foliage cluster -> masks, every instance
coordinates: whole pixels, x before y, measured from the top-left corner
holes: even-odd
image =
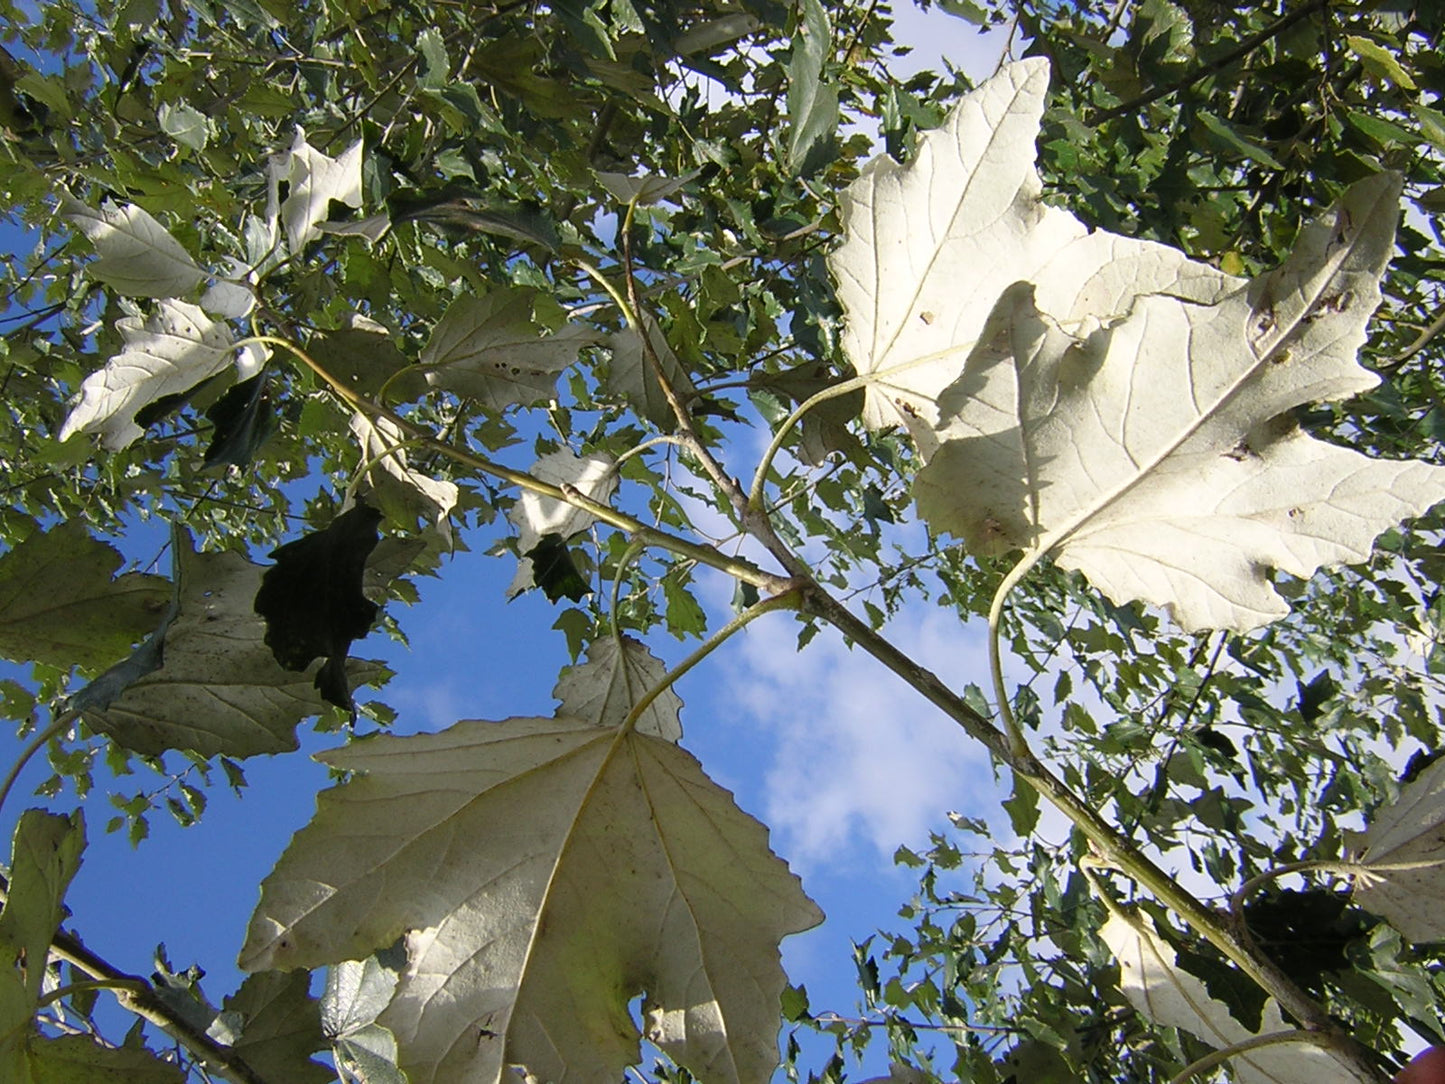
[[[782,1071],[840,1079],[856,1050],[886,1041],[899,1079],[1047,1082],[1120,1079],[1365,1080],[1387,1077],[1412,1035],[1445,1044],[1432,834],[1439,835],[1442,641],[1439,441],[1445,425],[1439,358],[1445,12],[1425,1],[940,0],[961,26],[993,26],[1020,58],[975,94],[956,70],[896,80],[889,5],[855,0],[558,0],[551,4],[302,0],[18,4],[0,3],[0,197],[24,249],[4,270],[0,653],[29,669],[0,684],[5,716],[55,770],[42,798],[120,810],[107,827],[141,840],[156,805],[193,822],[212,782],[241,785],[245,757],[294,749],[302,720],[338,733],[337,786],[267,880],[242,960],[257,973],[217,1010],[184,974],[125,975],[62,928],[64,893],[84,845],[85,818],[31,809],[19,821],[0,917],[0,1070],[13,1080],[492,1081],[520,1062],[539,1078],[615,1078],[642,1056],[628,1001],[639,994],[656,1079],[761,1080],[774,1070],[776,1025],[788,1024]],[[902,930],[859,944],[860,1013],[815,1007],[781,975],[776,942],[820,917],[755,824],[683,753],[673,682],[740,627],[793,613],[801,646],[830,624],[966,729],[1015,787],[1002,826],[956,818],[925,853],[899,852],[921,875]],[[559,679],[557,713],[395,739],[388,707],[356,692],[387,674],[349,652],[377,619],[401,636],[396,605],[471,549],[516,562],[514,589],[545,592],[575,663]],[[889,642],[889,621],[924,599],[980,622],[1031,678],[928,673]],[[173,524],[170,578],[129,570],[111,541],[150,517]],[[1262,481],[1278,515],[1230,515],[1214,472]],[[694,580],[718,573],[736,580],[736,618],[711,628]],[[1188,401],[1239,355],[1241,416]],[[1110,429],[1102,374],[1139,373],[1138,410]],[[91,1023],[103,988],[146,1024],[109,1041]],[[1185,428],[1210,444],[1196,461],[1138,451]],[[143,765],[177,780],[171,789],[130,796],[111,774]],[[670,674],[644,645],[663,632],[700,643]],[[802,1065],[801,1031],[833,1037],[836,1057]],[[1225,1066],[1212,1051],[1284,1037]],[[750,425],[774,438],[762,462],[748,462]],[[731,538],[708,538],[700,509],[731,522]]]

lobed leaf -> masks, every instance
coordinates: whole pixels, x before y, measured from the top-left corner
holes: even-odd
[[[632,730],[622,734],[584,720],[561,717],[462,722],[438,734],[374,738],[322,756],[327,763],[356,776],[321,796],[315,820],[298,834],[267,880],[240,959],[245,969],[308,967],[361,957],[406,932],[408,961],[393,1001],[377,1021],[398,1037],[402,1066],[413,1084],[458,1080],[499,1081],[513,1064],[540,1079],[615,1079],[640,1057],[639,1035],[627,1007],[641,993],[648,1039],[703,1080],[763,1082],[778,1060],[775,1039],[783,977],[776,942],[821,920],[821,915],[767,844],[766,833],[674,743]]]
[[[1404,788],[1398,799],[1375,812],[1365,832],[1347,834],[1349,857],[1371,868],[1356,878],[1353,898],[1363,907],[1384,917],[1411,942],[1445,941],[1445,914],[1438,902],[1445,897],[1445,760],[1436,760]]]
[[[134,416],[146,406],[166,396],[182,394],[199,383],[226,370],[235,351],[229,330],[194,304],[164,298],[150,317],[125,316],[115,323],[125,343],[124,349],[83,381],[79,395],[56,437],[62,442],[78,432],[99,434],[103,448],[118,452],[144,433]],[[247,350],[237,358],[237,369],[246,378],[259,371],[261,355]]]
[[[284,670],[264,642],[265,622],[252,608],[266,570],[233,552],[196,553],[187,534],[178,530],[173,546],[176,562],[176,602],[171,615],[146,644],[71,698],[70,706],[82,710],[87,723],[128,748],[147,755],[180,748],[208,756],[219,754],[235,758],[296,749],[295,729],[300,720],[326,710],[310,675]],[[349,682],[378,681],[386,672],[380,664],[353,662],[347,672]]]
[[[579,350],[598,338],[590,329],[575,323],[549,334],[532,320],[535,291],[524,288],[497,288],[481,297],[464,296],[453,302],[434,329],[420,359],[430,385],[478,400],[497,412],[514,405],[528,405],[553,397],[558,374],[575,361]]]
[[[310,146],[303,129],[297,127],[291,148],[274,156],[268,166],[269,194],[267,217],[273,236],[278,228],[283,232],[290,254],[299,254],[307,243],[322,235],[321,224],[329,218],[330,204],[334,201],[356,210],[362,206],[362,144],[359,140],[346,149],[339,158],[333,159]],[[279,190],[283,182],[288,189],[283,199]]]
[[[666,665],[639,641],[629,636],[602,637],[590,644],[585,663],[564,669],[553,694],[560,702],[558,714],[593,721],[599,726],[611,727],[620,725],[643,696],[659,685],[667,674]],[[674,742],[681,740],[680,713],[683,703],[669,687],[644,709],[634,724],[640,732]]]
[[[1324,564],[1364,560],[1377,534],[1445,498],[1445,470],[1425,463],[1378,460],[1304,435],[1293,418],[1296,407],[1369,389],[1378,380],[1355,361],[1367,320],[1379,299],[1377,283],[1391,250],[1399,188],[1398,177],[1382,174],[1356,184],[1333,211],[1302,234],[1289,261],[1210,304],[1154,291],[1135,298],[1127,315],[1080,338],[1039,304],[1039,291],[1022,282],[1005,292],[958,380],[939,396],[941,446],[915,481],[920,510],[934,528],[962,536],[976,552],[1014,549],[1052,553],[1061,566],[1078,569],[1115,602],[1137,599],[1167,607],[1183,629],[1250,629],[1282,617],[1289,608],[1270,583],[1271,568],[1306,578]]]
[[[409,467],[406,452],[402,449],[403,435],[395,424],[383,416],[373,420],[357,412],[351,419],[350,430],[359,442],[366,467],[363,490],[389,519],[406,529],[413,529],[419,516],[428,526],[435,526],[449,542],[451,533],[448,518],[459,498],[459,487],[451,481],[434,479]]]
[[[161,577],[131,572],[112,578],[124,561],[119,552],[105,543],[91,537],[80,523],[67,521],[46,531],[37,531],[0,558],[0,655],[18,662],[34,661],[64,668],[69,666],[102,667],[129,653],[131,646],[154,630],[170,602],[170,585]]]

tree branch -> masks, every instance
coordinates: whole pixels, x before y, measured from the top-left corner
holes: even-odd
[[[234,1049],[221,1044],[180,1017],[159,996],[152,982],[119,969],[90,950],[74,935],[59,929],[51,941],[51,953],[109,988],[122,1007],[153,1024],[201,1059],[208,1068],[239,1084],[279,1084],[274,1081],[267,1081]],[[7,901],[9,885],[6,877],[0,876],[0,903]]]
[[[1382,1080],[1379,1069],[1363,1046],[1338,1026],[1329,1014],[1271,960],[1252,950],[1236,936],[1227,918],[1202,903],[1091,807],[1085,804],[1027,748],[1016,750],[1008,735],[973,709],[933,673],[917,663],[851,613],[816,584],[804,594],[804,608],[829,622],[895,673],[974,737],[1000,762],[1011,768],[1072,821],[1106,863],[1126,874],[1170,908],[1276,1000],[1286,1012],[1310,1032],[1315,1033],[1363,1080]]]

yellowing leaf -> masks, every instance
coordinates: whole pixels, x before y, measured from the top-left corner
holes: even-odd
[[[1154,291],[1136,298],[1126,317],[1081,337],[1049,313],[1026,282],[1006,290],[958,380],[939,397],[941,447],[917,478],[918,506],[934,527],[961,536],[976,550],[1052,552],[1060,565],[1080,570],[1115,601],[1138,599],[1168,607],[1182,627],[1249,629],[1273,620],[1289,610],[1268,580],[1271,567],[1305,578],[1323,564],[1363,560],[1379,532],[1445,498],[1445,469],[1416,462],[1379,461],[1305,436],[1292,419],[1294,409],[1309,402],[1341,398],[1372,387],[1378,379],[1355,362],[1367,319],[1378,301],[1378,280],[1391,250],[1399,193],[1399,178],[1382,174],[1356,184],[1327,216],[1304,231],[1286,264],[1208,304]]]
[[[79,396],[57,435],[62,442],[76,433],[98,433],[105,448],[114,451],[122,449],[144,433],[133,417],[139,410],[165,396],[183,393],[202,381],[225,370],[236,353],[227,327],[213,320],[195,304],[164,298],[150,317],[127,316],[115,322],[126,347],[83,381]],[[243,375],[252,375],[257,368],[244,356],[236,362]]]
[[[207,278],[181,244],[148,212],[133,204],[106,203],[97,211],[67,195],[62,195],[62,208],[66,218],[74,222],[95,246],[99,258],[89,265],[90,272],[125,296],[156,298],[174,298],[187,295]]]
[[[767,844],[766,831],[705,776],[693,758],[670,741],[565,717],[460,722],[443,733],[361,741],[321,758],[356,777],[320,796],[317,816],[294,840],[266,882],[240,958],[245,969],[309,967],[363,957],[406,932],[409,962],[390,1005],[377,1020],[398,1038],[402,1066],[413,1084],[499,1081],[514,1064],[541,1080],[616,1080],[641,1054],[628,1003],[641,994],[647,1038],[703,1080],[765,1082],[775,1064],[779,1000],[785,984],[776,942],[821,920],[821,915]]]
[[[1232,1016],[1227,1006],[1211,997],[1201,980],[1178,967],[1175,954],[1145,917],[1112,914],[1099,933],[1119,961],[1123,993],[1139,1012],[1156,1025],[1184,1029],[1219,1050],[1258,1036],[1290,1030],[1273,998],[1265,1003],[1260,1031],[1252,1032]],[[1302,1042],[1291,1042],[1257,1049],[1230,1059],[1237,1084],[1360,1084],[1360,1078],[1321,1047]]]
[[[1375,868],[1357,877],[1353,896],[1361,906],[1384,917],[1411,942],[1445,941],[1445,911],[1440,902],[1445,896],[1445,760],[1437,760],[1405,787],[1397,800],[1377,811],[1365,833],[1351,833],[1348,840],[1351,859]]]
[[[559,714],[592,721],[602,726],[619,726],[642,697],[659,684],[666,675],[666,666],[640,642],[628,636],[601,638],[590,645],[585,664],[570,667],[564,671],[553,694],[560,701]],[[669,687],[644,709],[635,724],[640,732],[675,742],[681,739],[680,711],[683,705],[679,697]]]

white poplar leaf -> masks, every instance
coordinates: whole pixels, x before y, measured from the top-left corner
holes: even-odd
[[[1359,905],[1385,918],[1411,942],[1445,941],[1445,911],[1440,901],[1445,898],[1445,760],[1436,760],[1405,787],[1397,800],[1376,811],[1366,832],[1347,834],[1349,859],[1377,867],[1356,876],[1354,896]]]
[[[386,418],[370,419],[360,413],[355,413],[349,427],[361,445],[364,460],[371,465],[367,472],[367,480],[376,506],[398,523],[408,527],[413,526],[418,515],[437,527],[449,543],[451,533],[448,518],[459,497],[459,488],[455,483],[430,477],[409,467],[406,451],[389,451],[402,443],[404,438],[397,426]]]
[[[1041,204],[1042,186],[1034,165],[1034,144],[1049,82],[1048,62],[1036,59],[1010,64],[964,99],[941,128],[921,136],[914,155],[906,167],[883,155],[872,160],[842,196],[845,241],[828,258],[847,319],[842,342],[859,375],[869,379],[863,419],[871,427],[934,422],[933,399],[956,377],[998,295],[1011,283],[1032,277],[1058,251],[1087,232],[1068,212]]]
[[[168,622],[128,660],[106,672],[71,699],[70,706],[81,710],[88,725],[138,753],[155,754],[171,749],[189,750],[207,756],[241,757],[294,750],[298,745],[294,730],[303,719],[329,710],[314,685],[314,672],[283,669],[265,642],[265,621],[253,608],[265,569],[234,552],[196,553],[186,532],[174,534],[177,569],[176,605]],[[353,683],[375,683],[386,671],[380,664],[349,659],[346,670]]]
[[[1227,1006],[1211,997],[1201,981],[1178,966],[1174,950],[1159,936],[1146,916],[1127,916],[1112,913],[1099,933],[1120,963],[1122,991],[1138,1012],[1157,1025],[1184,1029],[1219,1050],[1262,1035],[1291,1030],[1272,997],[1265,1003],[1260,1030],[1252,1032],[1233,1016]],[[1259,1048],[1230,1059],[1237,1084],[1362,1084],[1361,1078],[1322,1047],[1306,1042],[1293,1042]]]
[[[323,234],[320,225],[327,220],[330,202],[334,200],[357,210],[362,206],[362,142],[358,139],[335,160],[310,146],[302,129],[298,126],[291,149],[273,157],[268,168],[270,187],[268,215],[273,237],[279,224],[291,253],[299,254],[305,245]],[[289,187],[285,198],[281,198],[279,187],[284,182]]]
[[[128,316],[115,322],[125,343],[124,349],[83,381],[79,395],[57,436],[62,442],[78,432],[100,434],[102,446],[112,451],[122,449],[144,433],[134,419],[136,412],[163,396],[182,393],[204,380],[225,370],[236,354],[229,329],[191,303],[166,298],[159,301],[156,311],[148,317]],[[238,368],[260,369],[256,359],[265,356],[258,350],[236,359]]]
[[[823,918],[767,842],[766,828],[744,813],[675,743],[631,730],[623,735],[585,720],[562,717],[460,722],[442,733],[368,739],[320,757],[355,776],[320,796],[316,818],[296,836],[266,881],[239,960],[245,969],[312,967],[362,957],[405,931],[409,960],[394,997],[377,1022],[397,1036],[401,1065],[412,1084],[497,1083],[517,1064],[538,1080],[615,1080],[642,1056],[628,1004],[642,994],[646,1038],[703,1080],[764,1084],[776,1063],[779,1002],[785,982],[777,942]]]
[[[517,573],[507,592],[510,597],[534,584],[530,558],[525,557],[547,534],[555,534],[565,540],[590,526],[596,519],[591,513],[566,502],[524,490],[507,516],[519,531],[518,549],[522,556]],[[545,456],[534,464],[529,473],[540,480],[560,486],[572,485],[584,496],[599,504],[607,504],[618,484],[613,458],[604,453],[596,452],[580,458],[567,449]]]
[[[225,257],[223,261],[226,269],[224,277],[217,276],[201,297],[200,305],[205,311],[214,315],[234,319],[243,319],[251,313],[256,303],[256,295],[251,284],[252,268],[243,261],[233,257]]]
[[[462,297],[453,302],[434,329],[420,359],[430,385],[479,400],[497,412],[514,405],[528,405],[554,397],[557,375],[575,361],[581,347],[597,340],[596,332],[574,322],[549,335],[532,318],[536,291],[523,288],[499,288],[481,297]]]
[[[1129,314],[1080,338],[1043,310],[1032,287],[1022,282],[1004,292],[958,380],[939,396],[941,446],[915,480],[920,510],[933,527],[960,536],[974,551],[1030,550],[1053,553],[1059,565],[1083,571],[1095,586],[1117,602],[1138,599],[1166,607],[1184,629],[1254,629],[1289,612],[1270,582],[1270,568],[1306,578],[1324,564],[1364,560],[1379,532],[1445,499],[1445,469],[1423,463],[1378,460],[1305,436],[1293,421],[1295,407],[1359,393],[1378,381],[1355,360],[1392,245],[1398,203],[1399,177],[1381,174],[1357,183],[1330,213],[1302,233],[1287,263],[1208,304],[1156,292],[1135,298]]]
[[[80,229],[95,247],[98,257],[88,268],[92,274],[125,296],[155,298],[175,298],[190,294],[207,277],[179,242],[148,212],[132,203],[118,204],[108,201],[96,210],[63,193],[61,199],[63,214]]]
[[[612,727],[619,726],[642,696],[661,683],[667,672],[666,665],[639,641],[629,636],[605,636],[589,645],[585,663],[564,669],[553,694],[561,703],[557,714],[594,721],[599,726]],[[680,713],[683,703],[669,687],[644,709],[635,724],[637,731],[674,742],[681,739]]]

